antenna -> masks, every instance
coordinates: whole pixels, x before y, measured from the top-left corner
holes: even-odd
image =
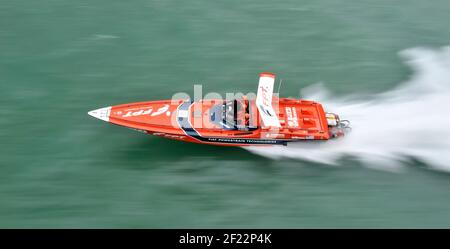
[[[278,89],[278,96],[280,96],[280,90],[283,80],[281,77]]]

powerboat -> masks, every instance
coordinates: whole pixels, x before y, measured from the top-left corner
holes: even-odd
[[[89,116],[117,125],[133,129],[148,134],[171,139],[197,143],[225,146],[274,145],[286,145],[293,142],[316,140],[326,140],[344,136],[350,129],[348,120],[341,120],[337,114],[325,112],[323,106],[319,103],[309,100],[289,98],[280,98],[272,93],[276,74],[265,72],[259,75],[259,83],[256,97],[242,95],[233,99],[203,99],[196,101],[188,99],[178,99],[138,102],[105,107],[88,112]]]

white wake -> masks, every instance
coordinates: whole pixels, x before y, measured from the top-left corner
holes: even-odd
[[[272,158],[288,158],[305,160],[329,164],[339,164],[339,159],[348,157],[355,158],[368,166],[396,170],[403,162],[413,158],[421,161],[435,169],[450,171],[450,47],[445,47],[438,50],[423,48],[414,48],[403,51],[399,54],[413,70],[413,75],[407,82],[403,82],[396,88],[388,92],[369,97],[362,100],[352,96],[336,99],[332,97],[322,85],[315,85],[302,90],[302,98],[314,100],[322,103],[327,111],[338,113],[343,119],[351,120],[352,132],[342,139],[332,140],[322,143],[294,143],[287,146],[259,147],[246,147],[253,153]]]

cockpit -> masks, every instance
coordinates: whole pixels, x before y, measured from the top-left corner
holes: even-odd
[[[252,130],[257,129],[257,126],[253,126],[252,113],[252,109],[249,100],[244,96],[243,98],[226,101],[222,101],[224,103],[213,106],[210,110],[210,118],[211,122],[219,126],[224,129],[231,130]]]

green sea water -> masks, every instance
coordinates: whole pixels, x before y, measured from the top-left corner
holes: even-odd
[[[410,78],[412,72],[398,56],[398,52],[408,48],[424,46],[438,48],[450,44],[450,2],[446,0],[418,1],[339,1],[327,0],[305,1],[205,1],[140,0],[134,1],[96,0],[16,0],[1,2],[0,10],[0,228],[253,228],[382,227],[450,227],[450,174],[433,170],[419,160],[410,160],[402,170],[394,172],[366,166],[348,156],[335,166],[301,160],[268,158],[240,148],[227,148],[178,142],[149,136],[93,119],[86,114],[89,110],[122,103],[170,98],[176,92],[193,93],[193,84],[202,84],[204,92],[255,92],[259,72],[270,71],[284,79],[281,95],[298,97],[300,89],[320,81],[336,96],[377,94],[388,91]]]

